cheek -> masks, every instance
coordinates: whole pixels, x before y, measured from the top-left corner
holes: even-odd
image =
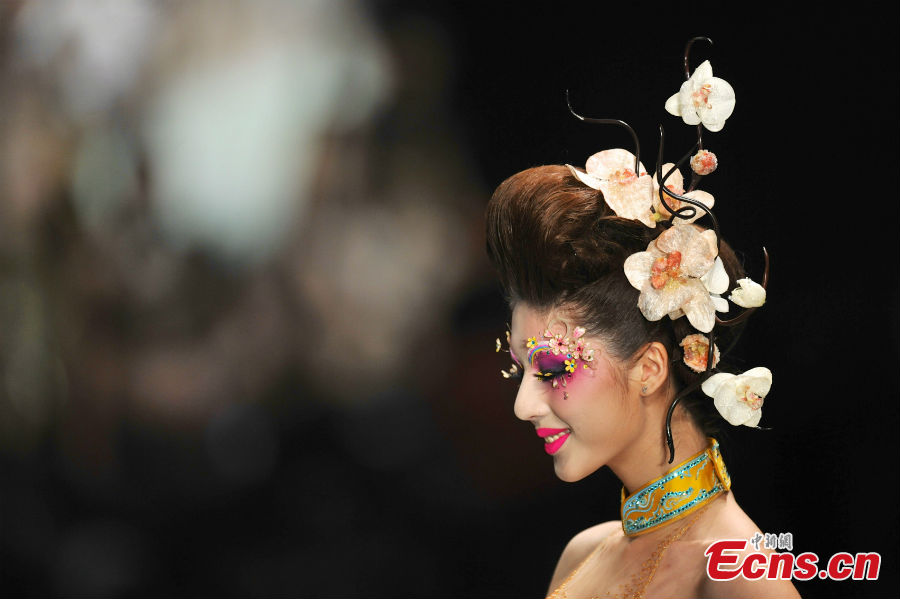
[[[572,404],[584,407],[587,402],[609,408],[609,402],[614,399],[618,399],[621,394],[620,386],[610,366],[596,362],[592,366],[584,369],[580,363],[570,377],[566,377],[566,387],[561,386],[554,390],[553,401],[562,404]]]

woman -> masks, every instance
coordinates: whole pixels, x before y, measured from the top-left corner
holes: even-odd
[[[719,583],[708,578],[706,548],[719,539],[751,539],[760,530],[736,502],[713,435],[717,416],[713,400],[698,393],[685,395],[667,418],[676,395],[707,375],[705,339],[687,317],[647,319],[641,304],[641,294],[625,271],[651,246],[650,288],[682,285],[676,278],[691,268],[686,251],[678,268],[663,269],[677,251],[658,255],[667,237],[705,235],[700,227],[690,224],[649,227],[639,220],[616,216],[602,192],[583,183],[584,173],[562,166],[542,166],[521,172],[499,185],[487,208],[487,245],[513,311],[508,347],[514,364],[504,375],[521,379],[514,410],[517,417],[533,424],[562,481],[577,482],[606,464],[623,482],[624,519],[598,524],[576,535],[564,549],[549,588],[551,597],[633,596],[666,597],[723,596],[799,596],[789,580],[749,580],[741,576]],[[732,251],[723,242],[719,254],[730,281],[738,281],[743,275]],[[689,492],[680,477],[658,482],[669,471],[688,475],[694,486]],[[667,419],[675,454],[671,456],[667,440]],[[720,332],[717,340],[724,345],[726,335]],[[639,495],[649,484],[651,493]]]
[[[506,343],[514,364],[502,375],[520,380],[514,414],[535,427],[560,479],[573,483],[607,465],[623,483],[621,519],[593,526],[575,536],[564,549],[548,588],[551,597],[732,597],[799,596],[790,581],[792,567],[770,557],[773,548],[735,500],[730,479],[714,435],[723,418],[732,425],[757,426],[772,379],[770,370],[759,366],[736,376],[721,369],[719,346],[729,348],[736,326],[764,302],[769,258],[762,286],[745,277],[733,251],[721,240],[710,194],[695,188],[702,178],[715,170],[718,159],[702,147],[702,130],[720,131],[734,108],[734,91],[728,83],[714,76],[708,60],[690,74],[688,56],[694,37],[685,48],[685,83],[665,104],[666,110],[698,130],[698,143],[678,164],[689,161],[692,173],[687,192],[678,166],[662,163],[663,139],[655,174],[647,173],[638,157],[622,149],[605,150],[590,157],[584,170],[568,166],[543,166],[520,172],[499,185],[487,207],[487,247],[513,311]],[[729,301],[745,309],[739,316],[723,321],[715,313],[729,311]],[[574,113],[581,121],[628,126],[623,121],[587,119]],[[718,540],[745,540],[726,552]],[[706,215],[711,228],[694,223]]]

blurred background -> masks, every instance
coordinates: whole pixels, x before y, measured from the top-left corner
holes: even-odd
[[[492,347],[510,318],[484,253],[483,209],[492,191],[505,177],[535,164],[584,162],[595,150],[631,146],[626,132],[582,126],[566,112],[564,91],[583,115],[627,119],[642,138],[646,166],[655,162],[658,123],[666,125],[669,161],[690,148],[694,131],[663,111],[663,102],[681,86],[683,44],[692,35],[709,35],[716,45],[695,45],[693,65],[705,59],[737,90],[737,108],[722,133],[703,136],[721,163],[703,187],[714,194],[723,233],[758,280],[764,244],[773,257],[769,302],[754,318],[735,354],[749,366],[768,365],[775,375],[763,422],[771,431],[729,430],[721,441],[738,500],[764,532],[793,532],[795,553],[880,552],[884,561],[879,581],[797,583],[804,597],[897,595],[898,256],[896,200],[898,99],[896,20],[863,3],[827,12],[790,6],[725,15],[693,5],[655,13],[644,5],[315,1],[254,2],[42,1],[0,3],[0,592],[8,596],[543,596],[563,546],[578,530],[618,516],[619,484],[606,469],[575,485],[559,482],[530,425],[512,416],[515,387],[498,376],[508,364]]]

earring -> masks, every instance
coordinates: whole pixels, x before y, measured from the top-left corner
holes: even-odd
[[[566,400],[570,397],[569,396],[568,392],[564,392],[564,400]]]
[[[642,395],[646,395],[648,390],[648,387],[645,385],[643,385],[641,389],[641,391]]]

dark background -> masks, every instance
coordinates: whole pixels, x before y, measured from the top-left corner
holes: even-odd
[[[0,585],[14,595],[319,596],[537,596],[545,592],[557,557],[575,532],[618,515],[619,484],[606,469],[575,485],[559,482],[530,428],[511,414],[515,390],[497,375],[507,365],[492,349],[509,317],[483,253],[481,213],[492,189],[512,173],[537,164],[583,163],[593,151],[631,145],[623,130],[584,126],[566,113],[565,89],[581,114],[626,119],[641,137],[644,165],[653,165],[659,124],[666,126],[669,161],[691,147],[693,131],[662,108],[681,83],[683,43],[692,35],[708,35],[715,45],[695,44],[692,66],[710,58],[715,74],[733,84],[738,104],[722,132],[703,136],[721,164],[702,186],[713,194],[722,231],[757,281],[761,275],[763,244],[772,257],[768,304],[753,317],[734,356],[748,368],[764,364],[775,373],[762,424],[772,430],[730,429],[721,440],[738,502],[764,532],[793,532],[795,553],[880,552],[883,561],[879,581],[796,583],[803,597],[887,597],[897,593],[898,256],[897,245],[897,9],[859,3],[831,9],[792,5],[735,9],[690,3],[662,12],[649,5],[377,2],[360,7],[388,54],[394,79],[388,99],[361,125],[329,134],[321,164],[345,164],[356,151],[365,154],[365,192],[345,205],[349,211],[377,205],[389,215],[403,175],[421,173],[412,189],[432,190],[457,231],[452,251],[439,256],[418,284],[443,290],[440,299],[420,302],[409,326],[375,344],[404,346],[398,363],[383,376],[367,373],[353,341],[337,336],[345,323],[362,339],[372,334],[377,312],[331,314],[288,284],[313,255],[332,266],[306,244],[313,229],[332,225],[337,240],[353,235],[318,212],[343,194],[320,166],[310,215],[271,262],[249,268],[224,267],[201,251],[180,256],[188,273],[167,301],[142,305],[115,276],[88,285],[72,283],[108,267],[102,243],[85,239],[64,179],[44,193],[48,201],[23,233],[4,221],[4,327],[43,307],[51,334],[25,327],[24,339],[41,333],[68,382],[39,391],[54,399],[29,429],[6,382],[0,496]],[[146,410],[147,398],[171,388],[174,402],[195,400],[182,384],[199,376],[187,365],[183,380],[166,365],[153,372],[171,387],[123,384],[118,375],[157,331],[160,313],[181,312],[161,348],[201,339],[231,313],[243,314],[247,340],[271,311],[282,315],[262,347],[211,359],[229,373],[259,370],[253,359],[270,351],[272,339],[288,339],[253,384],[225,377],[229,400],[184,414],[178,406]],[[7,114],[16,89],[36,88],[52,108],[53,87],[21,75],[15,64],[17,4],[3,7]],[[242,302],[262,280],[275,286],[276,304]],[[407,221],[387,219],[387,245],[410,233]],[[64,144],[79,134],[79,125],[62,124]],[[4,372],[11,372],[14,350],[4,341]],[[415,256],[403,253],[392,266],[403,271]],[[444,287],[441,272],[463,272]],[[26,281],[33,292],[14,294]]]

